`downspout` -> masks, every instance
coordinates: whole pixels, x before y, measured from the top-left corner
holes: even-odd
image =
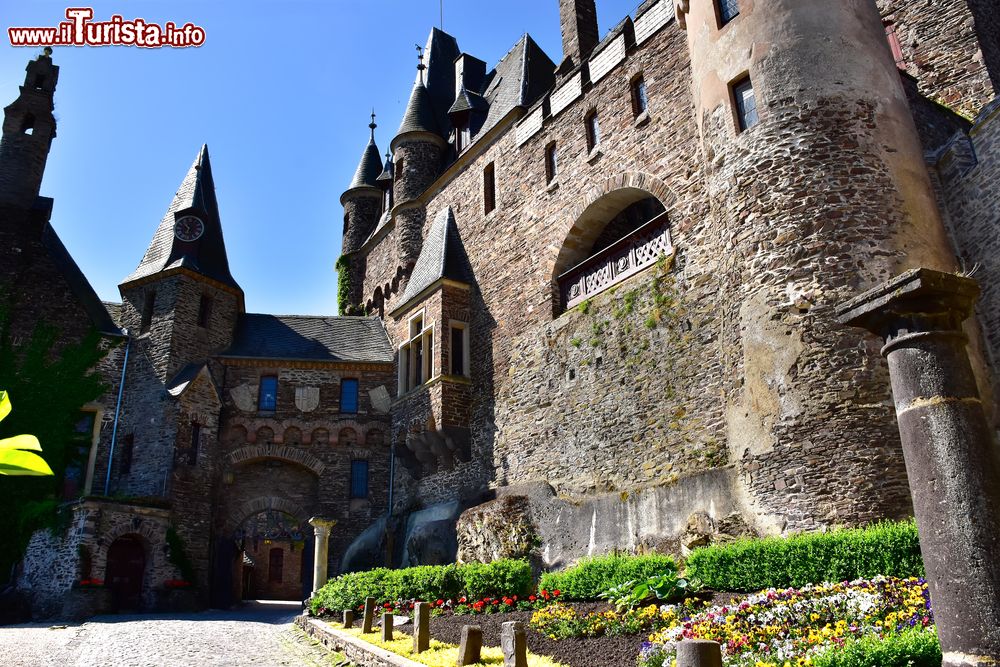
[[[392,443],[390,450],[389,484],[388,495],[387,520],[391,517],[392,513],[393,499],[394,475],[395,459],[395,452],[396,444]]]
[[[131,339],[128,329],[123,329],[126,339],[126,344],[118,394],[114,419],[112,436],[109,454],[104,494],[106,497],[109,493],[110,479],[114,454],[121,407],[125,382]]]

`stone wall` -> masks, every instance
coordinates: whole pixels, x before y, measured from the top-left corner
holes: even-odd
[[[936,171],[942,185],[941,190],[951,231],[956,243],[963,268],[977,279],[982,289],[982,295],[977,304],[977,312],[985,338],[987,354],[994,369],[1000,364],[1000,269],[997,225],[1000,220],[1000,115],[1000,98],[997,98],[979,114],[968,134],[958,132],[937,156]]]
[[[226,360],[224,402],[225,426],[219,466],[221,482],[218,492],[215,530],[220,539],[228,539],[241,522],[258,510],[253,504],[261,499],[273,505],[276,499],[289,504],[285,507],[300,521],[317,515],[338,520],[330,538],[331,572],[336,572],[348,545],[387,509],[390,427],[387,398],[395,390],[395,372],[389,364],[331,364]],[[277,410],[263,413],[257,411],[257,391],[261,375],[278,376]],[[369,498],[350,498],[351,461],[367,460],[369,464]],[[359,408],[357,413],[340,413],[341,380],[345,378],[359,379]]]
[[[902,51],[903,63],[899,66],[918,80],[920,91],[929,98],[971,119],[988,102],[1000,92],[992,80],[986,53],[991,55],[993,68],[1000,66],[991,50],[997,47],[1000,8],[973,0],[877,0],[882,19],[893,26]]]

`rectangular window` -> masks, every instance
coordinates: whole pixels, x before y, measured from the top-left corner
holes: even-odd
[[[273,411],[276,409],[277,389],[278,381],[276,376],[264,376],[260,378],[259,395],[259,411]]]
[[[485,166],[483,178],[484,200],[484,210],[487,215],[495,209],[495,166],[493,162]]]
[[[120,473],[123,474],[128,474],[131,469],[133,459],[134,443],[134,434],[129,433],[123,437],[121,444]]]
[[[398,394],[400,395],[423,384],[433,376],[433,327],[429,326],[425,328],[423,313],[413,316],[409,321],[409,339],[399,347]]]
[[[648,101],[645,82],[643,77],[639,75],[632,80],[631,85],[631,93],[634,116],[638,117],[648,109]]]
[[[588,151],[593,151],[598,145],[600,141],[600,131],[598,117],[596,111],[591,111],[585,118],[587,142]]]
[[[457,322],[450,322],[451,346],[449,357],[450,361],[450,374],[458,376],[469,376],[468,370],[469,362],[468,357],[469,353],[468,342],[468,328],[466,324]]]
[[[558,173],[557,152],[556,142],[553,141],[546,146],[545,151],[546,182],[551,183],[556,177]]]
[[[276,547],[270,549],[269,556],[268,578],[270,583],[282,583],[283,579],[283,548]]]
[[[140,329],[140,333],[144,333],[148,331],[151,325],[155,303],[155,291],[150,291],[146,293],[141,318]]]
[[[742,132],[751,128],[759,122],[759,117],[752,83],[749,77],[746,77],[732,85],[733,95],[737,117],[739,131]]]
[[[192,423],[191,428],[191,441],[187,461],[188,465],[193,466],[197,464],[198,454],[201,436],[201,426],[197,423]]]
[[[208,328],[211,314],[212,300],[210,296],[203,294],[200,299],[198,315],[198,326],[202,328]]]
[[[718,0],[718,6],[720,27],[725,25],[740,14],[739,0]]]
[[[357,379],[343,379],[341,382],[340,413],[358,413],[359,383]]]
[[[369,464],[367,460],[354,460],[351,464],[351,498],[368,498]]]

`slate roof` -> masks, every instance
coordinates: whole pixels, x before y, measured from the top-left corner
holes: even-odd
[[[449,110],[449,114],[465,111],[484,111],[488,110],[489,104],[482,96],[474,92],[469,92],[463,85]]]
[[[392,160],[391,152],[387,152],[382,173],[377,177],[376,182],[379,184],[387,184],[388,188],[392,186],[394,174],[394,164]]]
[[[428,132],[440,135],[439,125],[436,119],[434,110],[430,95],[424,83],[418,81],[414,86],[400,126],[396,134],[397,137],[405,133],[414,132]]]
[[[378,317],[325,316],[283,316],[264,314],[244,314],[240,318],[232,346],[220,356],[225,357],[316,361],[392,363],[393,349],[382,321]]]
[[[556,66],[535,41],[526,32],[486,77],[483,88],[480,93],[489,105],[489,110],[485,122],[476,134],[478,136],[486,133],[515,107],[528,107],[533,104],[554,85]]]
[[[221,224],[207,145],[203,145],[179,187],[171,203],[162,219],[144,256],[137,268],[123,280],[124,284],[170,269],[184,267],[237,289],[241,289],[230,273]],[[202,238],[192,244],[180,244],[174,237],[175,213],[190,210],[204,221],[205,229]]]
[[[42,233],[41,240],[51,259],[67,283],[70,289],[84,310],[92,324],[99,333],[118,336],[122,335],[120,328],[115,324],[106,307],[72,257],[51,225],[46,225]]]
[[[425,46],[424,55],[424,62],[427,66],[424,77],[434,113],[437,130],[445,137],[450,130],[450,121],[447,114],[449,108],[454,100],[456,87],[455,82],[455,60],[462,54],[455,37],[437,28],[432,28]]]
[[[377,187],[377,181],[383,169],[380,153],[374,139],[374,129],[372,135],[368,143],[362,156],[354,176],[348,188],[348,190],[363,187]]]
[[[167,392],[175,397],[180,396],[190,385],[206,367],[206,363],[189,363],[182,368],[166,385]]]
[[[437,215],[424,242],[420,255],[415,264],[405,291],[396,310],[401,309],[439,279],[445,278],[473,285],[474,279],[467,255],[459,235],[452,208],[448,206]]]

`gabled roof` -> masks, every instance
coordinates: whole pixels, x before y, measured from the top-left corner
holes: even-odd
[[[181,396],[194,382],[198,377],[204,374],[212,386],[218,397],[218,389],[208,369],[207,363],[188,363],[167,383],[166,388],[169,394],[175,398]]]
[[[556,66],[535,41],[526,32],[486,77],[481,95],[489,105],[488,116],[476,135],[482,135],[488,131],[515,107],[529,107],[554,85]]]
[[[451,207],[447,207],[438,214],[433,223],[423,244],[421,252],[416,262],[399,305],[394,310],[400,310],[422,292],[440,279],[448,279],[472,285],[474,280],[468,258],[460,237]]]
[[[56,267],[64,278],[70,289],[84,310],[95,329],[100,333],[118,336],[123,335],[120,329],[114,322],[107,309],[50,224],[46,224],[43,230],[41,239],[42,243]]]
[[[383,169],[380,153],[374,139],[374,130],[362,156],[354,176],[347,190],[364,187],[377,187],[377,181]]]
[[[169,269],[184,267],[236,289],[242,291],[230,273],[207,145],[203,145],[181,184],[155,232],[152,240],[139,266],[122,281],[122,285]],[[177,241],[174,235],[175,213],[190,211],[202,219],[205,227],[202,237],[196,243],[184,244]]]
[[[378,317],[322,316],[281,316],[265,314],[244,314],[240,318],[232,346],[219,356],[223,357],[342,362],[392,363],[393,349],[382,321]]]

